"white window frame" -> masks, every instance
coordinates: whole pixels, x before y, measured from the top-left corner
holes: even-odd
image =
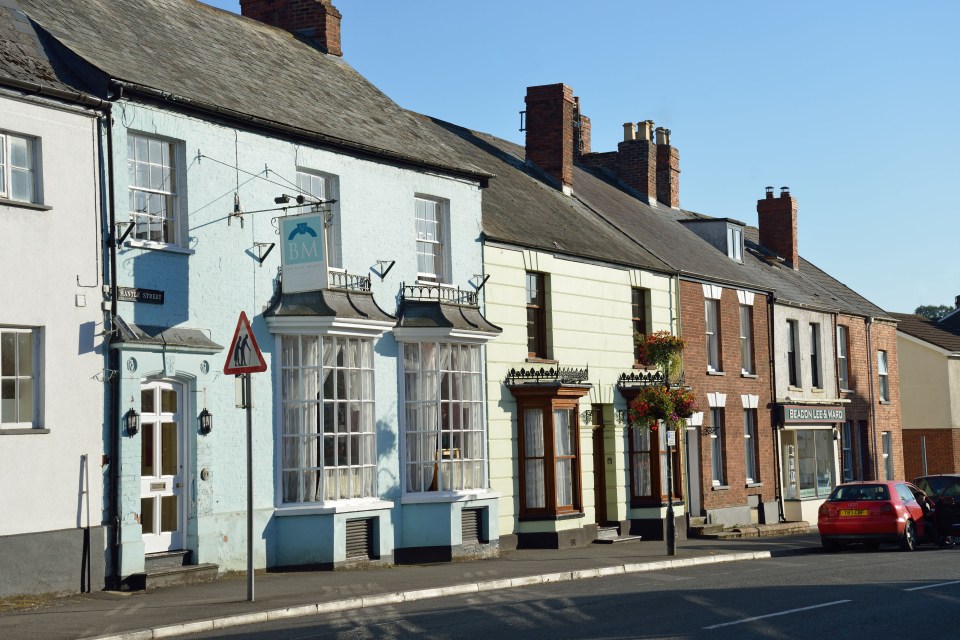
[[[181,247],[181,227],[183,223],[179,190],[181,184],[179,142],[134,131],[127,131],[127,156],[129,201],[128,205],[130,220],[134,227],[130,242],[132,246],[161,247]],[[148,201],[164,202],[164,211],[150,212]],[[151,226],[159,221],[161,234],[159,239],[151,238]],[[142,157],[138,141],[146,141],[147,158]],[[138,209],[137,200],[142,193],[144,211]],[[141,177],[147,177],[146,184],[141,184]],[[140,228],[144,224],[145,234]],[[156,151],[161,155],[157,159]]]
[[[892,453],[892,435],[890,431],[881,431],[882,454],[883,464],[885,476],[884,480],[894,480],[894,461]]]
[[[725,477],[723,461],[723,436],[723,427],[724,407],[710,407],[712,432],[710,436],[711,440],[711,462],[712,486],[725,486]]]
[[[742,374],[753,375],[755,372],[753,357],[753,340],[752,317],[753,306],[740,303],[739,307],[740,335],[742,366]]]
[[[328,503],[337,501],[375,499],[377,495],[376,469],[377,463],[373,338],[367,337],[308,334],[285,334],[280,337],[280,410],[279,463],[280,467],[279,502],[283,507]],[[341,453],[348,458],[345,462],[340,460]],[[327,460],[331,455],[335,463],[329,464]]]
[[[0,131],[0,197],[11,201],[38,204],[42,203],[40,184],[40,168],[40,149],[39,138],[11,132]],[[28,156],[26,166],[13,165],[12,141],[23,141],[26,147]],[[30,192],[28,197],[14,193],[14,173],[27,173]]]
[[[811,373],[811,384],[814,389],[822,389],[824,385],[822,366],[821,350],[821,327],[820,323],[810,323],[810,330],[811,346],[810,351]]]
[[[39,328],[0,326],[0,429],[30,429],[40,427],[39,422],[42,388],[40,341],[41,333]],[[24,364],[25,350],[29,353],[27,363]]]
[[[787,319],[788,330],[787,343],[787,356],[788,386],[797,388],[802,386],[802,382],[800,360],[798,321],[793,319]],[[792,362],[790,357],[791,353],[793,355]]]
[[[848,344],[848,327],[841,325],[837,325],[837,354],[838,386],[840,390],[849,390],[849,373]]]
[[[327,214],[325,218],[325,239],[328,267],[335,270],[343,270],[342,251],[342,224],[339,197],[339,182],[337,176],[318,171],[302,168],[297,168],[297,185],[299,193],[314,199],[326,201],[336,200],[331,204],[313,206],[308,210]]]
[[[881,402],[889,402],[890,398],[888,364],[888,354],[886,350],[878,350],[877,355],[878,377],[880,398]]]
[[[756,444],[757,432],[757,413],[756,409],[748,408],[743,408],[744,424],[745,467],[745,480],[746,484],[753,484],[757,482],[758,473],[757,460],[757,448]]]
[[[449,341],[422,340],[402,343],[403,409],[402,417],[403,451],[403,488],[405,494],[447,494],[486,491],[488,480],[486,472],[487,462],[485,414],[483,386],[483,354],[481,345]]]
[[[743,232],[739,227],[731,226],[727,226],[727,253],[728,257],[742,263],[743,241]]]
[[[714,298],[705,298],[705,323],[707,366],[708,372],[718,372],[722,371],[720,361],[720,333],[721,329],[719,319],[719,300]]]
[[[425,195],[415,195],[414,202],[417,266],[418,281],[424,282],[450,284],[450,230],[449,201]],[[434,262],[432,271],[426,262]],[[429,213],[433,209],[433,216]]]

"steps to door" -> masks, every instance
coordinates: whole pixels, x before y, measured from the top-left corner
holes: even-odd
[[[217,579],[219,572],[219,565],[210,563],[191,564],[191,552],[187,550],[174,551],[150,554],[145,555],[145,568],[144,572],[132,575],[124,580],[124,590],[148,590],[161,587],[196,583],[209,582]]]

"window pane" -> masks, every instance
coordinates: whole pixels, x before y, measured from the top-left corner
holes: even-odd
[[[160,390],[161,402],[161,413],[176,413],[178,409],[177,400],[177,392],[172,389],[167,389],[165,388]]]
[[[23,423],[33,422],[34,412],[34,384],[33,380],[28,378],[19,380],[19,413],[17,421]]]
[[[24,332],[16,334],[18,337],[18,349],[17,353],[18,365],[18,374],[21,376],[33,376],[33,356],[32,333]]]
[[[7,376],[11,376],[15,375],[16,369],[16,358],[17,342],[16,338],[17,334],[12,332],[4,332],[0,334],[0,375]]]
[[[173,532],[178,530],[178,496],[174,495],[160,497],[161,505],[160,528],[161,532]]]
[[[161,424],[161,475],[176,475],[178,467],[177,424],[166,422]]]
[[[5,423],[14,423],[19,422],[17,415],[16,384],[15,380],[3,380],[0,384],[0,422]]]
[[[141,506],[140,521],[143,535],[156,534],[155,525],[155,510],[156,498],[141,498]]]
[[[141,475],[152,477],[156,475],[155,470],[155,457],[154,448],[155,444],[154,440],[155,428],[155,423],[143,423],[141,426]]]

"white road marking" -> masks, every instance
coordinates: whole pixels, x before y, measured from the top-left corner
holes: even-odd
[[[923,590],[925,589],[951,585],[956,584],[960,584],[960,581],[953,581],[951,582],[939,583],[904,589],[904,591],[909,592]]]
[[[738,620],[705,627],[702,629],[709,630],[750,622],[762,619],[774,617],[810,610],[847,603],[852,602],[851,600],[840,600],[832,602],[795,609]]]

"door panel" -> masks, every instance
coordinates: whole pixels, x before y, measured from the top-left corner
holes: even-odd
[[[146,554],[183,548],[183,503],[184,469],[183,390],[181,386],[168,381],[158,381],[143,385],[141,392],[141,511],[140,520]]]

